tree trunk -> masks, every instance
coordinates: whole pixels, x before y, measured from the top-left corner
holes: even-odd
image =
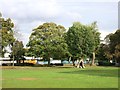
[[[93,54],[91,66],[95,65],[95,52],[93,52]]]
[[[75,66],[75,61],[73,59],[72,63],[73,61],[73,66]]]
[[[48,58],[48,66],[50,66],[50,58]]]
[[[17,63],[19,66],[20,64],[20,60],[18,58]]]
[[[20,65],[20,60],[17,60],[17,64]]]
[[[19,65],[21,63],[19,59]]]
[[[14,54],[13,57],[13,65],[11,66],[14,66]]]
[[[71,60],[71,57],[67,58],[69,59],[69,64]]]
[[[75,62],[74,57],[72,58],[73,66],[75,66]]]
[[[23,61],[23,65],[25,65],[24,60]]]
[[[17,60],[17,64],[19,64],[19,60]]]

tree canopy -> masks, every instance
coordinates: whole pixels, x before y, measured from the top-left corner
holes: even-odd
[[[29,39],[29,44],[28,42],[27,47],[29,47],[29,54],[34,56],[37,57],[42,57],[48,60],[49,62],[49,58],[56,58],[60,59],[65,56],[66,56],[68,52],[67,49],[67,44],[65,42],[64,35],[65,37],[66,30],[63,26],[55,24],[56,23],[43,23],[45,24],[41,25],[34,29],[33,30]]]
[[[120,29],[118,29],[114,34],[110,35],[110,45],[109,43],[110,47],[110,50],[112,54],[115,58],[119,64],[120,66],[120,38],[119,40],[120,34]]]
[[[16,63],[20,63],[21,62],[19,61],[24,59],[25,51],[22,41],[18,41],[18,40],[14,42],[12,48],[11,57],[12,59],[14,55],[14,59],[18,62]]]
[[[75,57],[79,58],[88,56],[93,52],[94,48],[94,40],[93,33],[90,26],[88,25],[84,25],[78,22],[74,22],[72,27],[70,27],[67,33],[67,35],[66,40],[68,45],[69,51],[73,57]]]
[[[11,19],[10,18],[6,19],[5,19],[1,17],[0,18],[0,23],[1,27],[0,32],[2,38],[1,49],[2,47],[2,51],[1,54],[2,52],[2,57],[4,57],[4,54],[7,52],[6,47],[8,46],[12,46],[12,45],[15,40],[13,30],[14,25]]]
[[[93,40],[94,38],[93,43],[93,50],[92,57],[92,61],[91,65],[95,65],[94,61],[95,63],[95,55],[100,45],[100,32],[98,31],[97,22],[93,22],[90,26],[91,29],[93,34]]]
[[[117,66],[120,66],[120,59],[119,61],[120,55],[120,39],[119,41],[120,33],[120,29],[118,29],[118,31],[117,29],[115,33],[111,33],[106,36],[104,40],[105,40],[105,44],[101,44],[100,48],[99,48],[97,56],[100,61],[106,61],[106,59],[109,63],[111,60],[119,65]]]

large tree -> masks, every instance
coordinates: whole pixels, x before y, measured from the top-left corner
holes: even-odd
[[[65,56],[66,56],[68,52],[67,49],[67,44],[65,42],[64,38],[66,31],[66,30],[63,26],[59,25],[57,25],[54,23],[44,23],[44,24],[39,26],[33,30],[29,39],[29,43],[27,45],[29,48],[29,54],[36,57],[42,57],[47,60],[48,60],[48,65],[50,65],[50,58],[56,58],[60,59]]]
[[[69,51],[71,54],[73,58],[73,66],[74,64],[75,58],[79,59],[79,57],[82,61],[86,56],[89,56],[94,50],[94,40],[93,33],[90,26],[86,25],[84,25],[78,22],[74,22],[72,27],[70,27],[68,31],[66,36],[66,40],[68,45]]]
[[[116,61],[119,65],[120,67],[120,38],[119,40],[120,36],[120,29],[118,29],[115,33],[110,36],[110,42],[109,46],[110,44],[110,49],[112,54]]]
[[[22,63],[20,61],[20,60],[24,60],[25,51],[22,41],[15,41],[13,44],[12,48],[11,57],[12,58],[17,61],[18,64]]]
[[[6,47],[8,46],[12,46],[13,42],[15,41],[14,36],[13,29],[14,25],[10,18],[6,19],[5,19],[1,17],[0,18],[0,32],[1,36],[0,36],[2,39],[1,46],[0,44],[1,48],[1,54],[2,52],[1,56],[4,57],[4,55],[7,51]]]
[[[104,55],[108,60],[112,60],[113,58],[113,57],[110,46],[110,37],[114,34],[112,33],[111,33],[107,35],[106,36],[104,39],[105,43],[104,48]]]
[[[120,64],[120,59],[119,61],[120,55],[120,39],[119,41],[120,33],[120,29],[119,29],[114,33],[112,33],[108,34],[105,38],[105,45],[104,43],[100,49],[99,47],[98,59],[104,60],[104,59],[100,57],[103,57],[109,61],[112,60],[114,61],[115,59],[116,63],[118,63],[119,66]]]
[[[92,31],[94,40],[93,41],[94,50],[92,54],[92,61],[91,65],[95,65],[94,61],[95,63],[95,55],[100,45],[100,32],[98,32],[97,22],[93,22],[90,26],[90,27]]]

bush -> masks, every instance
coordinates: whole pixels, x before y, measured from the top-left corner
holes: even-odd
[[[115,64],[116,63],[111,63],[107,61],[99,61],[98,64],[100,66],[114,66]]]

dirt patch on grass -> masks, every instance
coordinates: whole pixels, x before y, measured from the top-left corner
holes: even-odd
[[[6,80],[4,78],[0,78],[0,81]]]
[[[37,80],[37,78],[17,78],[20,80]]]
[[[55,80],[65,80],[65,78],[55,78]]]

